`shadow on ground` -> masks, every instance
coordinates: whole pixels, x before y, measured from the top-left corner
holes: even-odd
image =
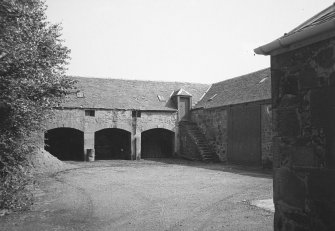
[[[165,158],[163,159],[145,159],[151,161],[163,163],[165,164],[182,165],[206,169],[211,170],[226,172],[234,173],[235,174],[251,176],[256,177],[268,178],[271,179],[272,177],[272,170],[268,169],[263,169],[260,167],[251,166],[235,165],[223,163],[209,163],[198,161],[192,161],[180,158]]]
[[[163,166],[166,165],[177,165],[193,167],[197,168],[201,168],[209,170],[227,172],[242,175],[248,176],[265,178],[272,179],[272,170],[268,169],[263,169],[260,167],[249,166],[235,165],[223,163],[209,163],[198,161],[194,161],[188,160],[181,158],[148,158],[150,159],[134,160],[136,161],[126,160],[105,160],[101,161],[87,162],[67,161],[67,162],[77,167],[74,168],[91,167],[122,167],[126,166],[137,167],[141,167],[139,163],[147,165],[151,164],[157,166],[157,162]]]

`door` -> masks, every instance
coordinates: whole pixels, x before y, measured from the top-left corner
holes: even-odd
[[[228,135],[228,161],[231,163],[249,165],[261,165],[261,135],[260,128],[261,130],[260,117],[260,105],[239,105],[231,107],[228,120],[229,120]]]
[[[188,97],[180,97],[179,104],[179,120],[188,120],[190,107],[190,98]]]

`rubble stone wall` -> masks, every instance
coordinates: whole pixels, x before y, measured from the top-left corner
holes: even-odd
[[[262,160],[262,164],[264,168],[272,168],[273,159],[272,150],[272,140],[273,136],[272,129],[273,131],[272,122],[272,108],[270,104],[262,104],[261,107],[261,144]]]
[[[192,110],[191,117],[192,121],[196,123],[206,137],[209,143],[220,159],[223,162],[227,161],[228,130],[229,108],[227,107],[220,107],[222,108],[204,109],[200,109]],[[257,103],[260,105],[261,115],[261,142],[262,160],[262,164],[264,167],[271,168],[272,166],[272,111],[270,103],[265,104]]]
[[[196,123],[202,132],[206,137],[213,150],[214,150],[219,157],[220,161],[225,162],[227,159],[227,133],[228,119],[227,112],[226,108],[218,108],[216,109],[197,109],[191,111],[191,120]]]
[[[143,111],[145,112],[141,112],[141,117],[137,119],[137,128],[142,132],[150,129],[159,128],[163,128],[168,130],[175,131],[176,129],[177,117],[177,113],[175,112],[157,112]]]
[[[87,131],[94,132],[102,129],[109,128],[116,128],[123,129],[127,131],[132,132],[134,124],[132,116],[132,111],[128,110],[95,110],[95,116],[85,116],[85,109],[60,109],[58,110],[54,110],[54,116],[46,122],[46,130],[47,130],[59,127],[68,127],[77,129],[83,131]],[[164,128],[169,130],[174,131],[176,126],[177,114],[176,112],[155,112],[145,111],[141,113],[141,117],[136,118],[136,129],[142,132],[143,131],[155,128]]]
[[[77,129],[84,132],[84,149],[90,149],[94,150],[94,140],[95,132],[107,128],[116,128],[125,130],[131,133],[131,145],[132,159],[139,159],[141,155],[141,133],[147,130],[157,128],[163,128],[175,132],[175,140],[178,140],[177,118],[177,111],[142,111],[140,117],[132,117],[132,110],[118,110],[96,109],[94,116],[85,116],[85,109],[75,109],[67,108],[65,109],[55,109],[53,115],[49,120],[45,122],[45,130],[49,130],[51,129],[65,127]],[[175,142],[175,151],[177,151],[178,142]]]
[[[335,125],[335,37],[288,52],[271,57],[272,92],[273,106],[272,104],[274,127],[274,144],[273,148],[274,162],[274,185],[275,219],[275,230],[335,230]]]

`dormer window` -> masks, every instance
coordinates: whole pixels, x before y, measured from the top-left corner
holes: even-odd
[[[84,93],[82,92],[77,92],[76,94],[77,98],[83,98],[84,97]]]
[[[268,79],[268,77],[263,78],[262,80],[260,80],[259,84],[264,82],[264,81]]]
[[[158,100],[161,102],[166,102],[165,98],[163,96],[159,95],[157,95]]]
[[[210,101],[214,99],[217,95],[218,94],[214,94],[213,96],[208,99],[208,101]]]

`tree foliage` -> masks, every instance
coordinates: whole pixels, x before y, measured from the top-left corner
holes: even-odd
[[[45,14],[46,8],[45,3],[40,0],[1,0],[0,3],[0,182],[0,207],[9,207],[3,199],[4,193],[8,194],[9,186],[14,182],[24,178],[20,169],[27,155],[34,147],[34,140],[31,138],[36,131],[41,128],[41,123],[46,115],[46,110],[58,105],[63,96],[67,94],[72,88],[73,82],[65,77],[65,72],[70,50],[64,46],[61,37],[61,26],[58,24],[52,24],[48,22]],[[15,185],[13,191],[19,191],[21,185]],[[18,175],[17,179],[12,176]],[[21,181],[23,186],[24,180]]]

